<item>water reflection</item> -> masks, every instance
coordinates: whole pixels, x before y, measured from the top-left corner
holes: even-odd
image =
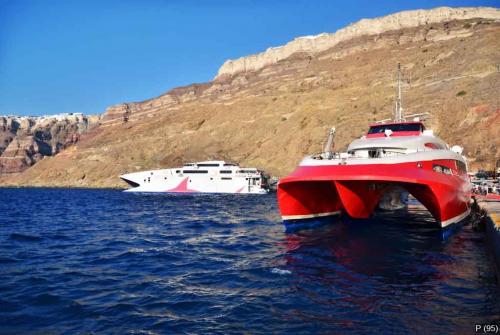
[[[467,257],[468,252],[472,255],[475,246],[471,241],[470,228],[446,241],[442,240],[441,232],[428,212],[422,206],[411,206],[409,212],[389,212],[379,213],[369,220],[354,220],[343,217],[336,223],[314,229],[286,234],[285,239],[284,268],[292,273],[294,285],[317,306],[320,313],[309,317],[329,318],[330,322],[359,330],[360,325],[370,328],[391,320],[395,324],[393,329],[423,331],[430,327],[435,327],[438,317],[443,325],[457,323],[456,314],[442,311],[443,306],[453,309],[459,308],[478,283],[477,268],[472,257]],[[429,315],[427,320],[414,324],[416,315]],[[328,313],[333,309],[346,311],[346,315]]]
[[[429,255],[442,252],[446,242],[442,241],[439,229],[435,225],[432,218],[425,210],[413,210],[409,213],[388,212],[381,214],[369,220],[354,220],[344,217],[340,218],[339,222],[311,230],[302,231],[286,235],[286,253],[285,257],[287,264],[299,274],[304,271],[308,272],[312,269],[317,268],[328,269],[327,273],[347,271],[352,279],[361,278],[375,278],[386,283],[422,283],[432,278],[440,277],[444,278],[448,275],[439,271],[438,266],[451,260],[446,258],[436,259]],[[324,270],[317,275],[325,274]]]

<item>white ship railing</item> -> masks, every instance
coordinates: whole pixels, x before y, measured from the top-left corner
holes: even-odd
[[[405,155],[409,153],[405,152],[385,150],[362,150],[365,151],[374,151],[376,156],[360,156],[355,153],[350,153],[342,152],[344,153],[335,152],[331,152],[315,154],[311,156],[313,159],[324,160],[329,160],[352,159],[374,159],[394,156]]]
[[[409,151],[402,152],[401,150],[393,150],[381,148],[373,149],[366,149],[362,149],[354,150],[354,153],[342,152],[324,152],[311,155],[312,159],[325,160],[353,159],[373,159],[404,155],[411,154],[419,152],[429,152],[439,150],[445,150],[443,149],[426,149],[419,148]],[[369,154],[365,156],[356,155],[356,152],[361,152],[365,153],[369,152],[373,152],[375,153],[374,157]]]

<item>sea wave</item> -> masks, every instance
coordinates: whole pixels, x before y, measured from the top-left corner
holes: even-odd
[[[375,327],[380,333],[394,332],[429,333],[469,332],[472,324],[494,320],[500,314],[499,289],[485,252],[482,238],[466,226],[444,244],[430,214],[416,204],[408,214],[388,213],[366,220],[343,219],[330,225],[288,234],[280,223],[274,195],[240,197],[209,195],[200,196],[142,195],[109,190],[21,189],[0,189],[0,199],[11,199],[0,204],[0,333],[324,333],[370,333]]]

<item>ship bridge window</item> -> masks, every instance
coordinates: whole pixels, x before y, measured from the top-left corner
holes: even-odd
[[[201,163],[197,164],[199,168],[200,167],[218,167],[221,165],[217,163],[202,163],[200,164]]]
[[[220,170],[220,172],[219,170],[220,174],[230,174],[233,172],[230,170]]]
[[[400,123],[398,124],[389,124],[383,125],[385,124],[371,126],[368,132],[368,134],[386,133],[385,132],[385,130],[390,130],[393,132],[413,131],[418,131],[420,132],[424,130],[423,124],[419,123]]]
[[[224,166],[237,166],[237,164],[231,163],[225,163]]]
[[[201,174],[208,173],[208,171],[206,170],[183,170],[183,173],[186,174]]]

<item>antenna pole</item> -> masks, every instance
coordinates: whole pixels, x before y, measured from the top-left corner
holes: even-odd
[[[327,141],[324,147],[324,154],[327,156],[323,158],[331,159],[333,154],[333,150],[334,136],[336,131],[335,127],[332,127],[329,131]]]
[[[397,95],[395,103],[395,114],[394,121],[396,122],[400,122],[404,121],[403,114],[402,102],[402,98],[401,79],[401,66],[399,62],[398,64],[397,79]]]

